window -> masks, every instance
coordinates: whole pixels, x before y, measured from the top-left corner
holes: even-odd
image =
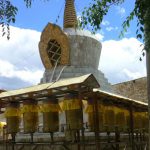
[[[59,42],[58,44],[56,40],[50,40],[48,44],[47,50],[49,58],[53,67],[54,65],[55,67],[56,61],[58,66],[60,64],[61,56],[61,48]]]

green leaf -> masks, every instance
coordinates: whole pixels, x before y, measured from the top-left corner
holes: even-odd
[[[141,32],[144,32],[144,28],[142,27],[140,27]]]
[[[139,35],[138,33],[137,38],[142,39],[142,35],[140,33]]]

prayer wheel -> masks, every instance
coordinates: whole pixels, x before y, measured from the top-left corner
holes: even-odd
[[[88,124],[90,131],[95,131],[96,117],[96,112],[94,110],[94,104],[93,100],[89,99],[88,102],[88,104],[86,108],[85,113],[88,113]],[[98,110],[99,124],[99,130],[102,131],[103,131],[103,124],[104,126],[103,121],[103,105],[102,104],[98,104]]]
[[[83,125],[83,120],[82,105],[82,101],[79,99],[78,99],[77,95],[71,94],[69,94],[65,96],[62,106],[62,110],[64,110],[65,111],[66,119],[67,128],[70,130],[77,130],[82,129]]]
[[[91,112],[91,114],[89,111],[88,116],[88,120],[90,131],[95,131],[95,113]],[[101,110],[98,115],[99,117],[99,127],[100,131],[103,131],[103,113]]]
[[[115,125],[115,111],[113,106],[104,106],[104,125],[107,131],[114,131],[115,127],[114,129]]]
[[[24,132],[27,133],[35,133],[33,132],[37,131],[38,127],[38,114],[39,108],[37,104],[37,101],[36,101],[32,99],[28,99],[30,100],[25,100],[23,103],[22,111],[23,115],[23,116]]]
[[[82,123],[83,125],[82,117],[82,113],[81,109],[77,109],[73,110],[66,110],[65,112],[66,116],[66,120],[68,129],[74,130],[73,129],[77,130],[82,129]]]
[[[142,127],[142,113],[140,112],[134,112],[133,114],[133,118],[134,124],[133,122],[134,126],[134,129],[141,129]]]
[[[20,106],[18,102],[11,102],[11,104],[10,102],[6,108],[5,114],[7,126],[7,133],[12,134],[19,132],[20,116],[21,118]]]
[[[115,107],[115,127],[116,125],[119,129],[120,130],[125,131],[127,128],[126,116],[124,116],[128,114],[126,113],[128,113],[126,109],[122,108]]]
[[[148,113],[149,112],[143,112],[142,124],[142,128],[146,130],[147,132],[149,127]]]
[[[57,99],[54,97],[49,97],[48,99],[43,101],[43,103],[41,107],[41,111],[43,114],[43,132],[57,132],[59,129],[59,111],[61,110],[59,105],[58,103],[58,99]]]
[[[125,124],[125,117],[124,112],[120,112],[116,113],[116,125],[120,126],[124,126]]]

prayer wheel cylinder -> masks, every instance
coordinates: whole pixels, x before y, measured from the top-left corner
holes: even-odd
[[[77,96],[72,94],[69,94],[65,96],[63,103],[63,110],[65,110],[66,120],[67,128],[71,130],[77,130],[82,129],[83,125],[83,119],[82,106],[82,102],[83,101],[79,100]]]
[[[38,127],[38,109],[39,109],[36,101],[32,99],[28,100],[26,100],[23,102],[23,106],[22,110],[23,112],[23,116],[24,132],[27,133],[35,133],[33,132],[37,131]]]
[[[11,102],[6,108],[5,114],[6,118],[7,128],[7,133],[12,134],[19,132],[20,117],[21,115],[20,110],[20,106],[18,102]]]
[[[115,124],[118,128],[120,130],[125,132],[128,131],[128,124],[126,118],[127,120],[127,116],[129,116],[129,112],[126,108],[122,107],[123,108],[119,107],[115,107]]]
[[[94,112],[94,102],[91,98],[90,100],[89,98],[87,107],[85,111],[87,114],[88,112],[88,124],[90,131],[95,131],[96,117],[96,112]],[[98,110],[99,124],[99,130],[102,131],[103,131],[103,105],[98,103]]]
[[[116,115],[116,125],[124,127],[122,126],[125,126],[125,117],[124,112],[118,112]]]
[[[126,117],[126,122],[128,130],[130,127],[130,116],[128,114]]]
[[[58,100],[55,98],[51,98],[48,100],[43,101],[43,109],[42,107],[43,111],[42,109],[43,117],[43,132],[57,132],[59,129],[59,114],[60,108],[58,104]]]
[[[133,122],[134,126],[134,129],[141,129],[142,127],[142,117],[141,112],[134,112],[133,118],[134,124]]]
[[[91,112],[89,112],[88,115],[88,120],[90,131],[95,131],[95,122],[96,124],[95,119],[95,113]],[[103,131],[103,112],[99,112],[98,117],[99,115],[99,130],[102,131]]]
[[[59,129],[59,117],[58,112],[44,112],[43,115],[43,131],[46,132],[57,132]]]
[[[144,117],[143,115],[142,124],[142,128],[146,130],[147,132],[149,127],[149,126],[148,113],[146,111]]]
[[[116,126],[120,129],[118,130],[122,130],[121,131],[125,129],[126,125],[125,117],[125,113],[123,112],[117,112],[116,115],[116,120],[115,118],[116,122],[116,124],[115,122]]]
[[[113,131],[114,131],[115,127],[114,129],[115,125],[115,114],[113,106],[105,106],[104,117],[104,125],[106,128],[106,130]]]
[[[65,112],[66,116],[66,120],[68,128],[72,130],[75,129],[77,130],[82,129],[83,120],[82,119],[82,110],[80,109],[77,109],[73,110],[66,110]]]

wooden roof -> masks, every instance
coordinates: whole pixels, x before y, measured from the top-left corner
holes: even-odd
[[[134,106],[135,108],[139,108],[145,111],[147,111],[148,107],[148,104],[143,102],[142,102],[118,95],[104,91],[103,91],[97,88],[101,87],[95,78],[92,74],[88,74],[86,75],[85,75],[78,77],[63,79],[58,81],[49,83],[41,84],[29,87],[16,90],[13,90],[0,93],[0,100],[1,104],[6,103],[7,103],[10,101],[22,101],[25,99],[32,98],[40,100],[40,99],[48,96],[52,96],[62,97],[67,93],[76,92],[80,92],[82,98],[89,97],[90,97],[96,93],[97,93],[97,97],[105,103],[110,103],[108,104],[123,106],[127,107],[130,105]],[[3,107],[5,106],[4,104]]]
[[[145,111],[149,110],[148,109],[148,103],[145,103],[138,100],[136,100],[129,98],[119,95],[112,93],[111,93],[97,89],[92,90],[95,92],[97,92],[97,96],[101,98],[101,100],[102,98],[104,103],[109,103],[114,105],[118,105],[124,107],[129,107],[127,106],[131,105],[136,108],[137,108],[141,109],[140,108]]]
[[[39,97],[36,95],[42,95],[44,96],[48,94],[53,94],[57,91],[64,91],[69,89],[71,85],[82,85],[84,87],[94,88],[95,87],[99,88],[100,86],[96,79],[95,78],[92,74],[89,74],[85,75],[78,77],[64,79],[54,82],[42,84],[37,85],[29,87],[16,90],[6,91],[8,92],[2,92],[0,95],[0,99],[1,101],[5,101],[9,100],[16,99],[16,100],[20,98],[31,97]],[[59,92],[58,94],[60,94]]]

